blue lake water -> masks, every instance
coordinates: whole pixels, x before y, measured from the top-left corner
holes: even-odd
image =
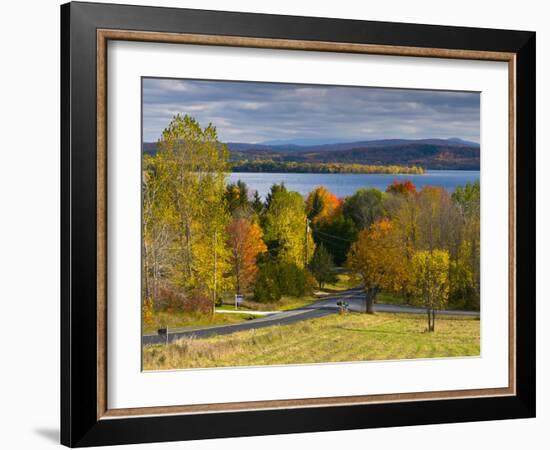
[[[430,170],[421,175],[367,174],[327,174],[305,173],[231,173],[228,182],[244,181],[249,186],[250,190],[256,190],[264,200],[272,184],[284,182],[289,190],[298,192],[305,196],[316,187],[322,185],[339,197],[344,197],[352,194],[360,188],[376,188],[383,191],[395,180],[411,180],[419,189],[426,185],[443,187],[451,193],[458,186],[478,181],[480,177],[480,171],[440,170]]]

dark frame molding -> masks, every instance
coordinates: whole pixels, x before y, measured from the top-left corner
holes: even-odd
[[[535,62],[535,33],[529,32],[287,16],[87,3],[70,3],[61,7],[61,328],[61,443],[70,446],[84,446],[305,432],[533,417],[535,413]],[[98,315],[98,225],[97,116],[97,33],[99,29],[163,33],[179,33],[252,39],[273,39],[340,44],[414,48],[429,57],[430,49],[471,52],[509,53],[515,55],[516,123],[515,131],[516,243],[516,298],[516,395],[458,399],[305,407],[240,411],[130,417],[112,419],[98,418],[98,332],[96,327]]]

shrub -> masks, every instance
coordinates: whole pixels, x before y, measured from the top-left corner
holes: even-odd
[[[213,306],[211,297],[207,293],[203,291],[197,290],[192,293],[189,297],[185,299],[183,309],[184,312],[206,314],[212,313],[212,306]]]
[[[313,292],[317,288],[318,284],[316,279],[310,272],[306,272],[306,292],[309,293]]]
[[[284,295],[288,295],[298,297],[305,295],[307,282],[307,270],[298,268],[296,265],[287,263],[282,263],[278,266],[279,268],[278,279],[281,292]]]
[[[254,300],[265,303],[277,301],[284,295],[299,297],[311,292],[311,281],[309,273],[305,269],[297,267],[295,264],[282,262],[277,263],[271,262],[267,262],[260,267],[254,290]]]
[[[155,309],[159,311],[163,311],[168,313],[181,312],[208,314],[212,313],[212,300],[209,294],[202,290],[195,290],[190,292],[186,292],[170,284],[167,284],[159,289],[158,295],[154,303]]]
[[[155,324],[154,310],[154,306],[153,301],[151,298],[147,298],[143,300],[142,313],[143,324],[146,326],[151,326]]]
[[[185,296],[183,292],[171,284],[166,284],[159,288],[158,294],[155,300],[155,306],[157,310],[161,311],[172,312],[179,311],[183,310],[185,301]]]
[[[280,300],[281,296],[280,288],[278,278],[278,269],[276,264],[269,262],[261,266],[256,280],[254,292],[254,299],[255,301],[267,303]]]

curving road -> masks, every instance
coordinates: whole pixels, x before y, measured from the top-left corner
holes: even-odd
[[[224,335],[236,332],[279,325],[286,325],[337,313],[339,309],[337,302],[344,301],[348,303],[350,311],[365,312],[365,304],[364,295],[361,288],[355,288],[331,295],[325,299],[297,309],[279,312],[241,323],[192,328],[170,329],[167,336],[162,336],[155,334],[147,334],[142,337],[142,344],[146,345],[169,342],[183,338],[204,338],[216,335]],[[380,312],[424,314],[426,310],[422,308],[407,306],[384,304],[374,304],[374,310]],[[436,312],[441,315],[479,316],[479,312],[465,311],[445,311]]]

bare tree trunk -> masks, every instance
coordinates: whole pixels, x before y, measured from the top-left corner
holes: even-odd
[[[185,224],[184,222],[185,238],[185,243],[184,243],[186,255],[186,259],[185,263],[186,263],[187,274],[190,278],[191,274],[192,268],[192,259],[191,238],[191,234],[190,225],[187,221]]]
[[[428,331],[431,332],[435,331],[435,309],[433,308],[428,307],[426,310],[428,318]]]
[[[374,314],[374,304],[377,293],[378,295],[379,289],[375,288],[367,288],[366,290],[365,288],[366,313],[369,314]]]
[[[236,292],[239,296],[241,293],[241,270],[240,258],[236,255],[234,264],[235,268],[236,286]]]
[[[214,251],[213,260],[213,295],[212,316],[216,315],[215,314],[215,312],[217,297],[217,230],[215,230],[214,233],[214,238],[213,253]]]
[[[143,244],[142,249],[143,247],[143,265],[144,263],[143,271],[144,275],[143,279],[144,283],[144,298],[149,298],[151,294],[150,293],[150,285],[149,281],[150,275],[150,270],[148,262],[149,256],[147,247],[145,243],[145,239],[142,238]]]

